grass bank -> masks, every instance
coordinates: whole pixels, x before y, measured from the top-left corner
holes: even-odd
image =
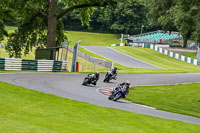
[[[150,106],[155,107],[158,109],[188,115],[198,117],[200,117],[200,83],[192,83],[190,84],[168,85],[156,86],[138,86],[130,89],[130,93],[127,97],[127,101],[128,100],[138,103],[144,104]]]
[[[148,48],[136,48],[130,47],[122,48],[118,47],[120,48],[115,48],[115,50],[126,54],[133,57],[149,63],[160,67],[165,69],[144,69],[144,73],[146,70],[146,72],[148,71],[152,73],[179,73],[196,72],[200,72],[200,66],[196,66],[179,60],[175,59],[160,53]],[[137,70],[141,71],[143,69],[136,69],[137,72]]]
[[[191,58],[196,59],[196,54],[198,53],[186,52],[177,52],[180,54]]]
[[[72,44],[76,44],[79,40],[83,40],[82,41],[80,44],[80,45],[85,46],[108,46],[112,44],[119,44],[120,42],[120,35],[118,34],[110,34],[96,33],[86,32],[70,31],[65,31],[65,35],[66,34],[69,41],[71,41]]]
[[[49,133],[60,132],[77,133],[94,132],[103,133],[107,132],[124,133],[153,133],[158,132],[167,133],[171,132],[182,133],[199,133],[200,129],[199,125],[190,124],[177,121],[169,120],[147,116],[119,110],[115,109],[102,107],[85,103],[62,98],[56,96],[35,91],[12,85],[0,81],[0,132],[12,133],[23,132],[34,132]]]

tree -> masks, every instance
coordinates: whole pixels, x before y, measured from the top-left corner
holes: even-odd
[[[174,21],[174,14],[173,9],[175,5],[175,4],[174,0],[149,0],[149,4],[148,6],[149,12],[147,14],[147,18],[150,25],[151,26],[155,26],[159,27],[161,26],[163,30],[171,30],[169,31],[176,29],[176,27]]]
[[[145,18],[146,13],[146,9],[144,5],[136,0],[128,0],[128,2],[124,3],[119,3],[115,9],[116,10],[106,9],[105,10],[101,20],[103,20],[105,24],[106,22],[108,26],[108,28],[117,33],[121,33],[136,34],[140,33],[141,25],[146,25],[146,16]]]
[[[18,28],[15,32],[9,35],[8,43],[6,49],[9,53],[11,57],[21,57],[21,52],[24,48],[25,55],[34,47],[55,47],[60,45],[60,43],[66,39],[63,29],[62,17],[66,14],[73,11],[78,11],[80,17],[83,24],[89,24],[90,17],[93,13],[95,9],[94,7],[108,6],[112,7],[117,4],[118,0],[61,0],[50,0],[46,1],[36,0],[28,0],[26,1],[16,0],[11,2],[15,3],[12,7],[15,11],[17,15],[16,17],[19,23]]]
[[[1,15],[0,20],[0,43],[4,38],[4,36],[8,36],[8,34],[6,30],[5,29],[4,23],[8,22],[9,21],[14,20],[13,14],[14,16],[13,10],[12,8],[8,8],[12,6],[11,2],[9,1],[11,0],[1,0],[0,3],[0,17]]]
[[[200,1],[198,0],[192,0],[188,1],[182,0],[151,0],[150,5],[150,10],[148,14],[149,21],[151,24],[160,25],[161,25],[164,30],[170,30],[174,29],[174,27],[180,32],[183,37],[184,42],[183,43],[184,47],[187,47],[187,41],[191,36],[192,35],[195,40],[198,40],[199,36],[199,22],[200,6]]]

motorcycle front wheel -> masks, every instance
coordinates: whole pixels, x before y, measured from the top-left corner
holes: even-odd
[[[85,79],[82,84],[82,85],[86,85],[88,83],[88,79]]]
[[[120,99],[123,95],[120,91],[119,93],[117,93],[113,99],[113,101],[116,101]]]

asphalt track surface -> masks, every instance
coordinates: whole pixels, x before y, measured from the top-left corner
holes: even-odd
[[[122,53],[117,51],[113,49],[108,47],[96,46],[81,46],[84,48],[92,52],[104,57],[120,64],[126,66],[136,68],[141,68],[158,69],[164,69],[159,67],[148,63],[137,59]]]
[[[119,83],[128,79],[133,83],[131,85],[137,86],[146,85],[157,85],[186,83],[195,82],[200,82],[200,74],[196,73],[178,74],[119,74],[117,80],[111,81],[111,83],[104,83],[103,81],[104,75],[102,74],[96,86],[90,85],[92,86],[83,86],[81,85],[84,78],[87,74],[83,74],[61,73],[11,73],[5,74],[7,73],[0,73],[0,81],[8,82],[9,83],[31,89],[50,94],[56,95],[61,97],[68,98],[74,100],[81,101],[101,106],[114,108],[131,112],[153,116],[168,119],[182,121],[187,123],[191,123],[200,125],[200,118],[197,118],[169,112],[157,110],[153,108],[131,103],[126,101],[120,100],[116,102],[108,100],[106,96],[99,92],[100,89],[116,87]]]

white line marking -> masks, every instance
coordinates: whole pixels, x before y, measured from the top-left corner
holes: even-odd
[[[110,47],[106,47],[104,48],[109,48],[115,51],[120,53],[121,54],[125,55],[129,57],[142,62],[156,67],[163,69],[168,70],[168,69],[160,67],[157,66],[144,61],[137,59],[133,57],[120,52]],[[113,62],[113,60],[104,56],[97,54],[98,55],[102,57],[112,61]],[[82,48],[83,48],[95,54],[96,54],[96,53],[90,50],[83,46]],[[119,64],[121,64],[119,62],[115,61],[114,62],[115,62]],[[123,65],[122,63],[121,65]],[[126,66],[125,64],[124,66]],[[133,66],[132,68],[134,68]]]
[[[155,111],[156,108],[145,105],[138,104],[136,103],[131,103],[138,106],[147,108],[152,109],[154,109]]]
[[[2,75],[4,75],[7,74],[5,75],[10,74],[17,74],[15,73],[0,73]]]
[[[200,83],[200,82],[196,81],[198,82],[190,82],[182,83],[168,84],[160,84],[146,85],[133,85],[136,86],[161,86],[170,85],[174,85],[185,84],[196,83]]]
[[[157,66],[149,63],[141,60],[128,55],[118,51],[112,48],[108,47],[109,48],[119,53],[134,59],[142,62],[156,67],[163,69],[168,70],[168,69],[160,67]]]

